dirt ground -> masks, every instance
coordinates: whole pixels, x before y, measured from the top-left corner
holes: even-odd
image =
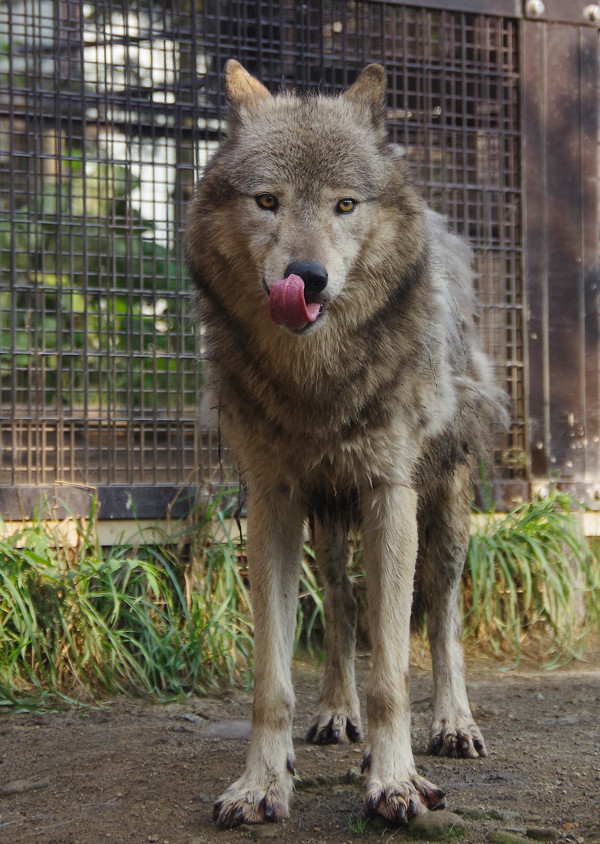
[[[415,838],[416,829],[387,829],[383,823],[370,821],[361,833],[360,822],[362,781],[358,773],[364,747],[347,744],[326,747],[308,746],[303,739],[318,695],[319,677],[317,665],[307,660],[294,662],[297,699],[295,734],[297,782],[289,820],[280,825],[244,826],[230,832],[217,829],[212,820],[212,801],[242,771],[248,740],[251,695],[233,691],[171,704],[153,704],[118,698],[98,707],[40,714],[0,714],[0,842],[54,842],[64,844],[106,842],[158,842],[162,844],[201,844],[269,839],[296,844],[311,842],[395,841]],[[600,659],[552,672],[536,670],[521,663],[516,670],[502,671],[498,662],[480,657],[468,659],[469,690],[473,707],[490,752],[489,758],[472,761],[441,759],[425,756],[431,710],[431,673],[419,664],[411,666],[412,733],[418,771],[447,791],[447,808],[460,816],[460,824],[451,823],[442,834],[463,842],[517,842],[525,837],[600,843]],[[364,699],[368,657],[359,658],[359,685]]]

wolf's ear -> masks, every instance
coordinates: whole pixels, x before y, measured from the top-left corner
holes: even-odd
[[[364,68],[356,80],[348,90],[344,92],[343,96],[360,107],[370,112],[371,118],[374,128],[380,132],[385,132],[386,114],[386,74],[384,68],[378,64],[370,64]]]
[[[268,90],[237,61],[233,59],[229,59],[224,66],[224,79],[227,98],[232,107],[249,106],[271,96]]]

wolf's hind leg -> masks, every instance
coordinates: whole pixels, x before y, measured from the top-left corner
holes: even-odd
[[[356,690],[354,665],[357,610],[351,583],[347,574],[349,547],[347,531],[342,519],[326,519],[324,524],[317,520],[315,524],[315,553],[324,582],[325,637],[325,667],[323,683],[317,711],[307,734],[307,741],[323,744],[343,741],[346,737],[355,743],[361,739],[361,726],[359,702]]]
[[[443,483],[437,487],[422,518],[420,529],[419,578],[423,601],[428,612],[427,627],[432,657],[434,686],[434,710],[428,752],[440,756],[471,758],[487,755],[483,737],[472,715],[467,696],[462,641],[462,624],[457,603],[465,557],[468,549],[470,520],[470,486],[468,468],[461,466]]]
[[[248,560],[254,619],[255,684],[251,738],[246,768],[242,776],[219,797],[214,808],[215,819],[223,826],[230,827],[245,823],[276,821],[287,817],[294,770],[294,755],[292,741],[292,723],[294,707],[294,697],[291,679],[291,661],[297,614],[298,586],[303,534],[304,510],[284,490],[264,491],[251,486],[248,510]]]

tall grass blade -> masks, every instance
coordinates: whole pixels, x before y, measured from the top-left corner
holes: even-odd
[[[598,628],[600,600],[598,555],[593,553],[573,512],[582,505],[555,488],[548,496],[524,503],[502,516],[490,515],[476,527],[471,540],[465,571],[463,601],[466,637],[472,636],[490,646],[496,654],[513,653],[518,658],[524,645],[537,647],[537,652],[549,668],[582,655],[590,631]]]

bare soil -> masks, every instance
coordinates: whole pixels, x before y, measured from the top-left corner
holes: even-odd
[[[167,704],[153,704],[120,697],[96,707],[59,712],[0,714],[0,842],[94,843],[99,842],[155,842],[174,844],[251,841],[270,838],[284,843],[412,840],[414,829],[387,829],[382,822],[370,821],[362,833],[359,826],[362,784],[359,770],[364,745],[310,746],[303,740],[318,696],[319,674],[316,664],[306,660],[294,664],[297,699],[295,731],[297,781],[290,819],[279,825],[243,826],[235,830],[218,830],[211,819],[214,799],[242,771],[248,741],[251,694],[229,692]],[[580,842],[600,842],[600,662],[597,657],[550,673],[521,665],[507,672],[496,661],[479,657],[468,661],[469,690],[475,713],[491,755],[478,761],[442,759],[425,756],[431,712],[431,673],[418,665],[411,666],[413,742],[418,771],[446,790],[448,809],[461,816],[461,824],[443,831],[444,837],[466,842],[517,842],[526,836]],[[369,658],[359,658],[359,683],[363,699]]]

